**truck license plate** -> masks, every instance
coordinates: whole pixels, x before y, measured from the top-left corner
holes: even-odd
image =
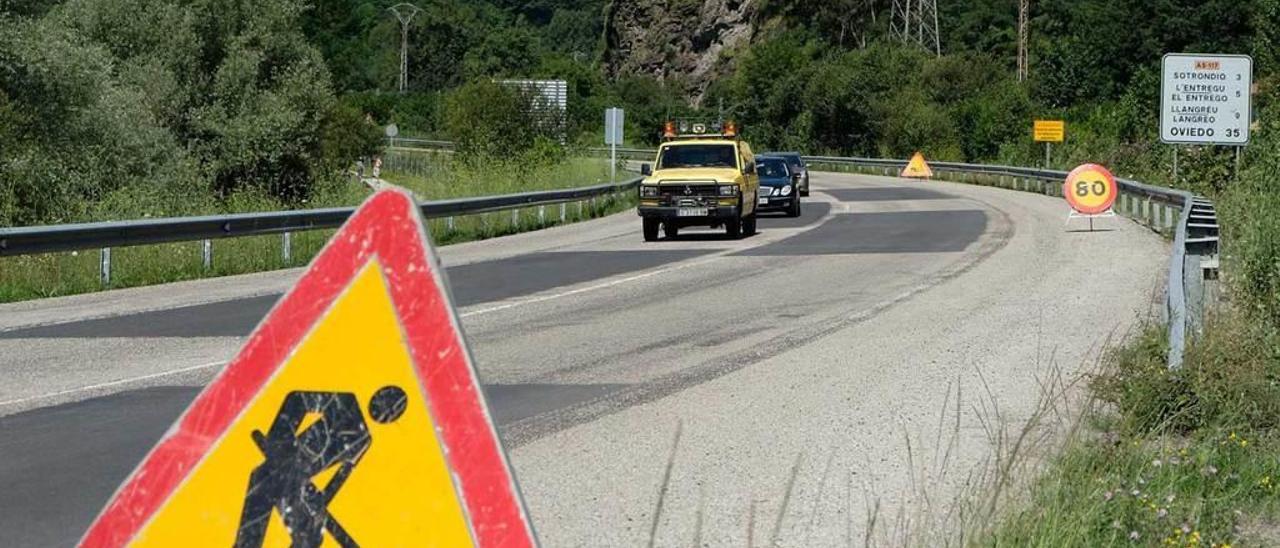
[[[678,209],[677,214],[678,217],[694,217],[705,216],[709,213],[707,208],[691,208],[683,207]]]

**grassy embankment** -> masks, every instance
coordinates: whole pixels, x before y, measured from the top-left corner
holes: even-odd
[[[214,240],[212,268],[205,269],[202,264],[202,243],[191,242],[112,249],[111,288],[132,287],[200,278],[257,272],[306,265],[330,237],[332,230],[318,230],[292,234],[291,257],[287,262],[282,255],[283,238],[278,235]],[[608,163],[593,158],[573,158],[552,166],[533,168],[494,164],[481,169],[451,165],[448,155],[417,152],[391,152],[383,178],[413,191],[420,199],[431,200],[584,186],[608,181]],[[99,278],[99,251],[86,251],[0,258],[0,303],[102,290]],[[492,237],[560,224],[558,207],[548,207],[541,221],[536,207],[520,210],[514,225],[510,211],[455,218],[452,231],[445,220],[429,220],[429,230],[437,244],[442,245]],[[306,208],[358,205],[370,192],[362,183],[333,183],[308,202]],[[263,196],[239,196],[224,202],[213,203],[182,215],[280,210],[286,207]],[[633,203],[629,196],[622,200],[600,200],[579,210],[576,204],[567,204],[566,223],[620,211]],[[139,218],[144,216],[128,206],[94,220]],[[620,180],[631,176],[620,172]]]

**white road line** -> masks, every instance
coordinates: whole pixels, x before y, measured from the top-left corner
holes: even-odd
[[[19,405],[36,401],[87,392],[91,392],[122,385],[173,375],[226,365],[227,361],[220,361],[191,366],[145,375],[79,387],[55,392],[0,402],[0,407]]]
[[[713,256],[702,260],[685,263],[652,271],[591,286],[576,289],[560,293],[531,298],[492,307],[461,313],[460,317],[465,318],[513,308],[526,305],[558,299],[615,286],[707,263],[724,255],[720,252]]]

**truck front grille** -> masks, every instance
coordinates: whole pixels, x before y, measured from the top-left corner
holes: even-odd
[[[665,198],[668,197],[676,199],[695,197],[707,197],[714,198],[718,196],[718,186],[713,184],[689,184],[685,185],[677,184],[666,184],[659,187],[659,195]]]

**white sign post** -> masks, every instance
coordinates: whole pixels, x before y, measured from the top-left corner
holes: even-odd
[[[1166,54],[1162,61],[1160,133],[1162,142],[1169,144],[1223,145],[1240,147],[1250,143],[1252,67],[1252,58],[1244,55],[1190,54]],[[1177,149],[1175,148],[1174,173],[1176,178]]]
[[[624,132],[624,110],[620,108],[608,108],[605,113],[605,144],[610,146],[610,178],[611,182],[615,182],[616,158],[616,147],[623,142]]]

